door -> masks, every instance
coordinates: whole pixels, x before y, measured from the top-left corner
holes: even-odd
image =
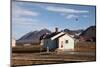
[[[62,40],[61,43],[61,48],[64,48],[64,44]]]

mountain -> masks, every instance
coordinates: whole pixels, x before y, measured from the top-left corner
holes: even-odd
[[[96,31],[96,26],[91,26],[89,27],[84,31],[79,35],[81,36],[88,36],[95,37]]]
[[[96,26],[91,26],[89,27],[80,34],[80,37],[84,39],[85,40],[91,40],[95,41],[96,39]]]
[[[30,32],[26,34],[19,39],[17,40],[17,44],[21,43],[21,44],[34,43],[39,43],[40,41],[40,36],[41,36],[46,33],[50,33],[52,32],[46,29],[41,29],[43,30]]]
[[[79,34],[84,31],[82,29],[78,30],[74,30],[64,29],[64,32],[68,32],[66,33],[73,35]]]
[[[48,29],[43,29],[39,31],[33,31],[33,32],[30,32],[26,34],[16,41],[17,42],[17,44],[34,44],[34,43],[39,43],[40,42],[40,37],[45,34],[44,34],[49,33],[49,34],[53,32],[49,31]],[[77,36],[77,35],[82,37],[94,38],[95,39],[97,37],[95,36],[96,34],[95,34],[96,33],[96,27],[95,26],[92,26],[83,31],[83,30],[69,30],[69,29],[64,29],[63,31],[68,33],[72,35],[76,35]],[[81,34],[80,33],[81,33]],[[79,35],[80,34],[80,35]]]

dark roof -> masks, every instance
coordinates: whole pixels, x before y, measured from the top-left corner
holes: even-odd
[[[44,39],[48,39],[60,33],[61,32],[54,32],[50,34],[45,34],[40,37],[40,40]]]
[[[39,38],[41,39],[40,40],[44,39],[48,39],[62,32],[54,32],[50,34],[45,34]],[[66,33],[64,34],[63,34],[56,38],[59,38],[66,34],[70,36],[70,37],[74,39],[74,38],[69,35],[71,34]]]

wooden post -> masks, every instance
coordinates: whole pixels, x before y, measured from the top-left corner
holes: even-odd
[[[47,45],[47,53],[49,53],[49,47]]]

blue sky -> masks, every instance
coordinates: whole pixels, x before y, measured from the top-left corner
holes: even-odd
[[[38,30],[45,29],[45,28],[50,30],[53,31],[54,31],[55,27],[58,27],[59,29],[59,31],[65,29],[65,28],[73,30],[81,29],[85,29],[90,26],[95,25],[95,6],[85,6],[79,5],[63,4],[56,4],[40,3],[24,2],[13,1],[12,4],[12,36],[17,39],[24,35],[25,34],[32,31]],[[78,19],[78,21],[75,20]]]

